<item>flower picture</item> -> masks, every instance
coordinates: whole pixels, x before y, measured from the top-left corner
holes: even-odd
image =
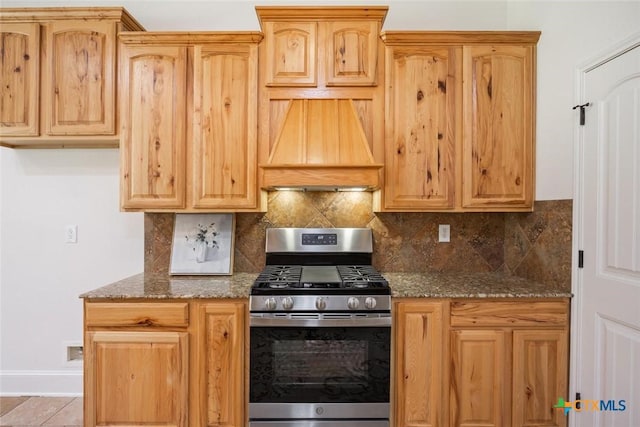
[[[176,214],[175,221],[170,274],[231,274],[234,218],[233,214]]]
[[[201,263],[206,261],[207,251],[208,248],[219,248],[218,242],[215,239],[218,234],[215,227],[215,222],[213,222],[208,225],[197,224],[192,233],[185,235],[185,239],[193,245],[193,249],[196,258],[196,262]]]

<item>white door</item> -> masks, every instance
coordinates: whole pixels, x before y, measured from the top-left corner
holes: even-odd
[[[580,392],[583,403],[579,411],[575,407],[569,411],[571,426],[640,427],[640,36],[620,52],[582,71],[582,100],[591,104],[586,110],[585,125],[580,128],[575,221],[576,247],[584,251],[584,267],[574,269],[574,313],[572,349],[572,381],[570,401],[575,401],[576,393]]]

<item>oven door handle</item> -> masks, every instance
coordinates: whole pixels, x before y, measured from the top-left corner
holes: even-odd
[[[329,319],[307,318],[282,318],[260,317],[250,317],[250,327],[391,327],[392,321],[391,317],[356,317],[345,319]]]

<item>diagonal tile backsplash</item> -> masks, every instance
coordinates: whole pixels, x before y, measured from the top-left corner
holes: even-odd
[[[571,256],[571,200],[536,202],[535,213],[372,213],[372,193],[344,192],[281,192],[269,192],[267,213],[236,213],[236,231],[234,255],[234,272],[259,272],[265,264],[264,244],[265,230],[270,227],[367,227],[372,229],[374,236],[374,266],[381,271],[412,272],[449,272],[454,271],[477,272],[503,272],[533,279],[559,289],[570,290]],[[145,218],[145,271],[167,273],[169,267],[174,214],[146,213]],[[451,242],[437,243],[438,224],[451,224]]]

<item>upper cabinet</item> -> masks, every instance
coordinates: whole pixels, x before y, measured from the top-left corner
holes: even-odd
[[[315,87],[317,83],[317,42],[318,24],[314,22],[266,22],[264,26],[264,31],[267,36],[265,43],[266,54],[265,75],[265,83],[269,86],[310,86]]]
[[[257,46],[262,37],[259,33],[248,32],[228,33],[152,33],[121,33],[119,84],[121,91],[120,105],[121,121],[121,207],[126,210],[163,211],[253,211],[261,209],[257,183]]]
[[[0,136],[37,136],[38,132],[39,68],[40,25],[33,23],[3,23],[0,27],[0,34],[2,45],[1,58],[1,79],[0,92],[2,96],[0,100]]]
[[[379,211],[529,211],[533,209],[534,188],[535,56],[539,32],[385,32],[382,37],[386,45],[385,180]]]
[[[133,45],[123,44],[121,51],[120,86],[121,94],[120,103],[121,125],[121,194],[122,208],[184,208],[186,199],[185,172],[186,128],[187,48],[183,46]]]
[[[461,75],[461,48],[444,46],[388,46],[386,60],[388,84],[386,110],[387,141],[385,147],[385,167],[386,171],[384,195],[385,207],[389,209],[425,210],[434,209],[453,209],[456,203],[455,192],[457,163],[456,158],[460,148]]]
[[[313,187],[327,189],[350,187],[378,188],[381,182],[384,157],[384,48],[379,36],[387,10],[386,6],[361,7],[353,6],[320,7],[312,6],[300,7],[258,6],[256,10],[264,35],[259,54],[260,69],[259,78],[259,186],[268,189],[283,187]]]
[[[0,36],[2,40],[2,100],[0,104],[0,144],[11,147],[24,146],[58,147],[65,146],[118,146],[116,101],[117,35],[121,30],[142,31],[142,27],[123,8],[5,8],[0,10]]]
[[[532,208],[534,183],[534,116],[535,90],[534,79],[535,49],[534,45],[514,44],[505,45],[495,44],[465,46],[463,50],[463,97],[464,136],[463,141],[463,193],[462,207],[468,209],[515,208]]]
[[[354,7],[324,8],[306,7],[285,8],[278,7],[256,7],[265,36],[265,72],[264,81],[267,86],[313,87],[322,86],[375,86],[377,82],[379,35],[387,7],[360,8]]]

